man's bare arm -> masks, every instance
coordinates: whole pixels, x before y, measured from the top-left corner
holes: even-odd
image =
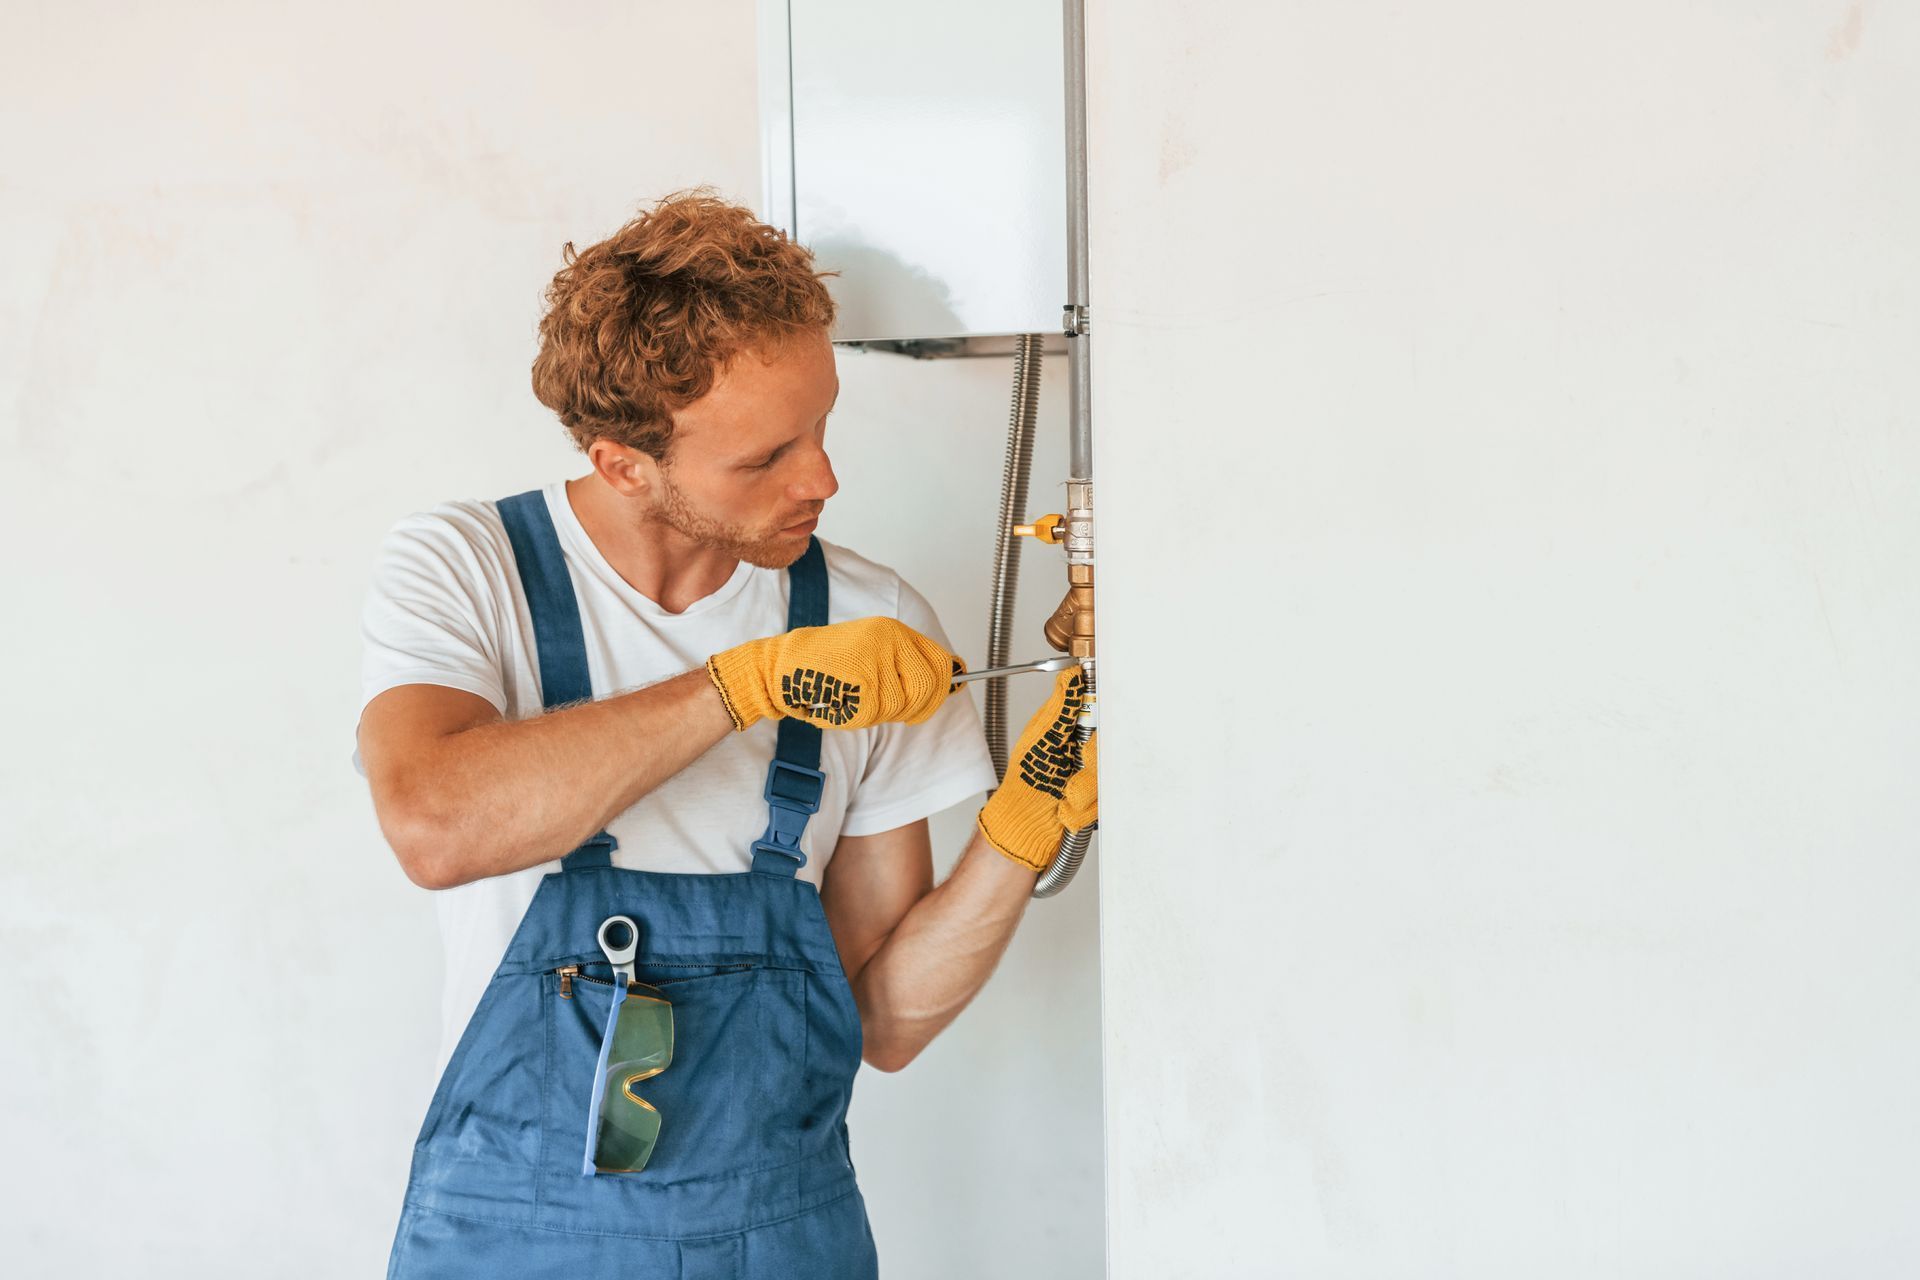
[[[410,879],[426,888],[446,888],[544,863],[571,849],[701,755],[734,729],[732,721],[705,669],[697,669],[646,688],[516,721],[505,721],[485,698],[436,685],[405,685],[383,692],[367,704],[357,736],[379,823]]]
[[[955,1019],[988,980],[1025,913],[1038,873],[996,852],[976,831],[948,879],[932,888],[931,855],[925,821],[873,836],[841,838],[827,867],[821,897],[862,1016],[864,1060],[882,1071],[900,1071]]]

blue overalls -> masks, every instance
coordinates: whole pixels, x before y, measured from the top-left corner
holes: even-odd
[[[717,875],[644,872],[611,865],[615,839],[603,831],[565,856],[561,870],[545,876],[439,1081],[416,1144],[407,1194],[390,1259],[388,1279],[493,1276],[563,1280],[874,1280],[876,1251],[850,1157],[846,1117],[863,1042],[859,1015],[815,887],[797,877],[800,833],[819,802],[820,729],[789,717],[782,720],[766,790],[772,820],[747,872]],[[638,980],[661,988],[673,1005],[675,1040],[671,1065],[641,1089],[663,1118],[657,1147],[640,1173],[582,1175],[587,1120],[598,1053],[615,988],[595,935],[603,919],[620,913],[639,924]],[[543,703],[548,709],[592,696],[583,634],[572,585],[543,495],[538,490],[499,501],[533,618]],[[827,622],[827,573],[817,539],[790,569],[789,628]]]

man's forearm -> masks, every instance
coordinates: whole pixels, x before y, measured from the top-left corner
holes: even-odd
[[[869,1061],[885,1070],[900,1070],[958,1015],[987,981],[1023,916],[1038,874],[995,851],[976,830],[950,876],[913,906],[856,976],[856,993],[863,1016],[864,1053]]]
[[[541,864],[567,852],[704,753],[734,728],[731,720],[705,669],[696,669],[646,688],[520,720],[486,723],[439,739],[432,759],[415,764],[430,816],[423,824],[435,846],[431,860],[442,888]]]

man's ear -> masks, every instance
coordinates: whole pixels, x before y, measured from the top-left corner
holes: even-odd
[[[602,437],[591,442],[587,449],[587,457],[602,480],[623,497],[645,499],[658,490],[661,474],[660,463],[650,455]]]

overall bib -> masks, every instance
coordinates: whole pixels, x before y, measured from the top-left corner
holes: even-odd
[[[416,1143],[405,1204],[391,1253],[388,1280],[500,1275],[533,1280],[876,1280],[878,1260],[850,1155],[846,1116],[863,1043],[859,1016],[815,887],[795,875],[804,858],[798,840],[820,797],[820,729],[786,717],[765,788],[771,825],[753,848],[752,870],[733,874],[657,873],[613,867],[614,838],[603,831],[564,857],[561,870],[545,876],[440,1079]],[[673,1062],[639,1089],[663,1118],[657,1146],[643,1171],[586,1176],[582,1171],[597,1058],[615,991],[596,930],[609,915],[629,915],[640,927],[636,979],[660,988],[673,1005]],[[547,709],[592,697],[583,633],[572,586],[544,497],[538,490],[499,501],[534,624],[543,703]],[[827,574],[817,539],[789,571],[789,629],[827,622]]]

